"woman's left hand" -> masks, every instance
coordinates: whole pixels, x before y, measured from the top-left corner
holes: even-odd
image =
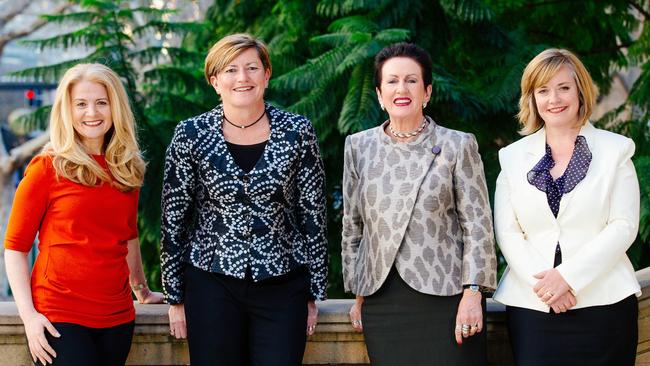
[[[163,294],[159,292],[155,292],[151,291],[147,286],[141,290],[135,291],[136,298],[140,304],[156,304],[163,303],[164,298]]]
[[[456,341],[459,345],[462,344],[463,338],[467,338],[481,332],[483,325],[482,300],[482,296],[481,292],[465,289],[461,300],[459,304],[456,319],[456,325],[454,333]],[[464,331],[463,326],[465,326],[466,331]]]
[[[308,301],[307,306],[308,311],[307,324],[307,328],[306,332],[307,336],[310,336],[314,334],[317,323],[318,315],[318,309],[316,305],[315,301],[311,300],[313,301]]]
[[[539,280],[533,288],[533,290],[542,301],[548,305],[555,303],[558,299],[571,289],[567,282],[564,279],[557,269],[553,268],[553,269],[543,271],[533,276]]]

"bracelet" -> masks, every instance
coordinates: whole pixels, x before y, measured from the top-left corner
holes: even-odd
[[[137,284],[133,284],[131,285],[131,289],[134,291],[139,291],[144,289],[147,288],[147,283],[145,280],[145,282]]]

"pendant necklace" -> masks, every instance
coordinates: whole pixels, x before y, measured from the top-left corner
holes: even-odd
[[[266,110],[264,110],[264,111],[260,116],[259,118],[258,118],[253,122],[249,124],[245,125],[239,125],[232,122],[226,118],[225,113],[223,115],[223,119],[231,125],[238,128],[243,129],[250,127],[254,125],[260,121],[264,116],[266,114]]]

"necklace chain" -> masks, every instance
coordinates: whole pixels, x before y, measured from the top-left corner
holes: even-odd
[[[423,131],[426,126],[428,122],[426,118],[424,118],[422,124],[415,130],[408,132],[399,132],[393,129],[392,123],[389,122],[388,126],[389,130],[393,136],[400,138],[407,138],[414,137],[418,135]]]
[[[259,118],[258,118],[253,122],[249,124],[245,125],[239,125],[232,122],[225,116],[225,112],[223,115],[223,119],[230,124],[235,127],[242,129],[244,129],[252,126],[259,122],[264,116],[266,114],[266,110],[264,110],[264,111],[260,116]]]

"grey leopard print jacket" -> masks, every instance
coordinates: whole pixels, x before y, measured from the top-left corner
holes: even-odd
[[[371,295],[379,289],[394,265],[405,282],[417,291],[428,294],[449,296],[462,292],[462,285],[476,284],[491,290],[496,286],[496,261],[491,213],[481,158],[473,135],[441,127],[428,117],[430,124],[413,142],[402,143],[392,140],[383,131],[386,122],[381,126],[349,136],[345,143],[343,189],[344,211],[342,241],[343,273],[345,290],[361,296]]]
[[[311,123],[305,117],[280,110],[267,104],[266,109],[271,125],[271,134],[262,156],[253,169],[247,173],[235,163],[227,148],[221,127],[223,112],[221,105],[210,111],[179,123],[166,155],[162,196],[161,247],[161,263],[163,286],[166,301],[171,304],[183,303],[184,298],[184,266],[189,265],[208,271],[244,279],[248,267],[255,281],[285,274],[301,266],[308,267],[311,282],[310,291],[312,299],[322,300],[326,298],[327,263],[325,177],[317,139]]]

